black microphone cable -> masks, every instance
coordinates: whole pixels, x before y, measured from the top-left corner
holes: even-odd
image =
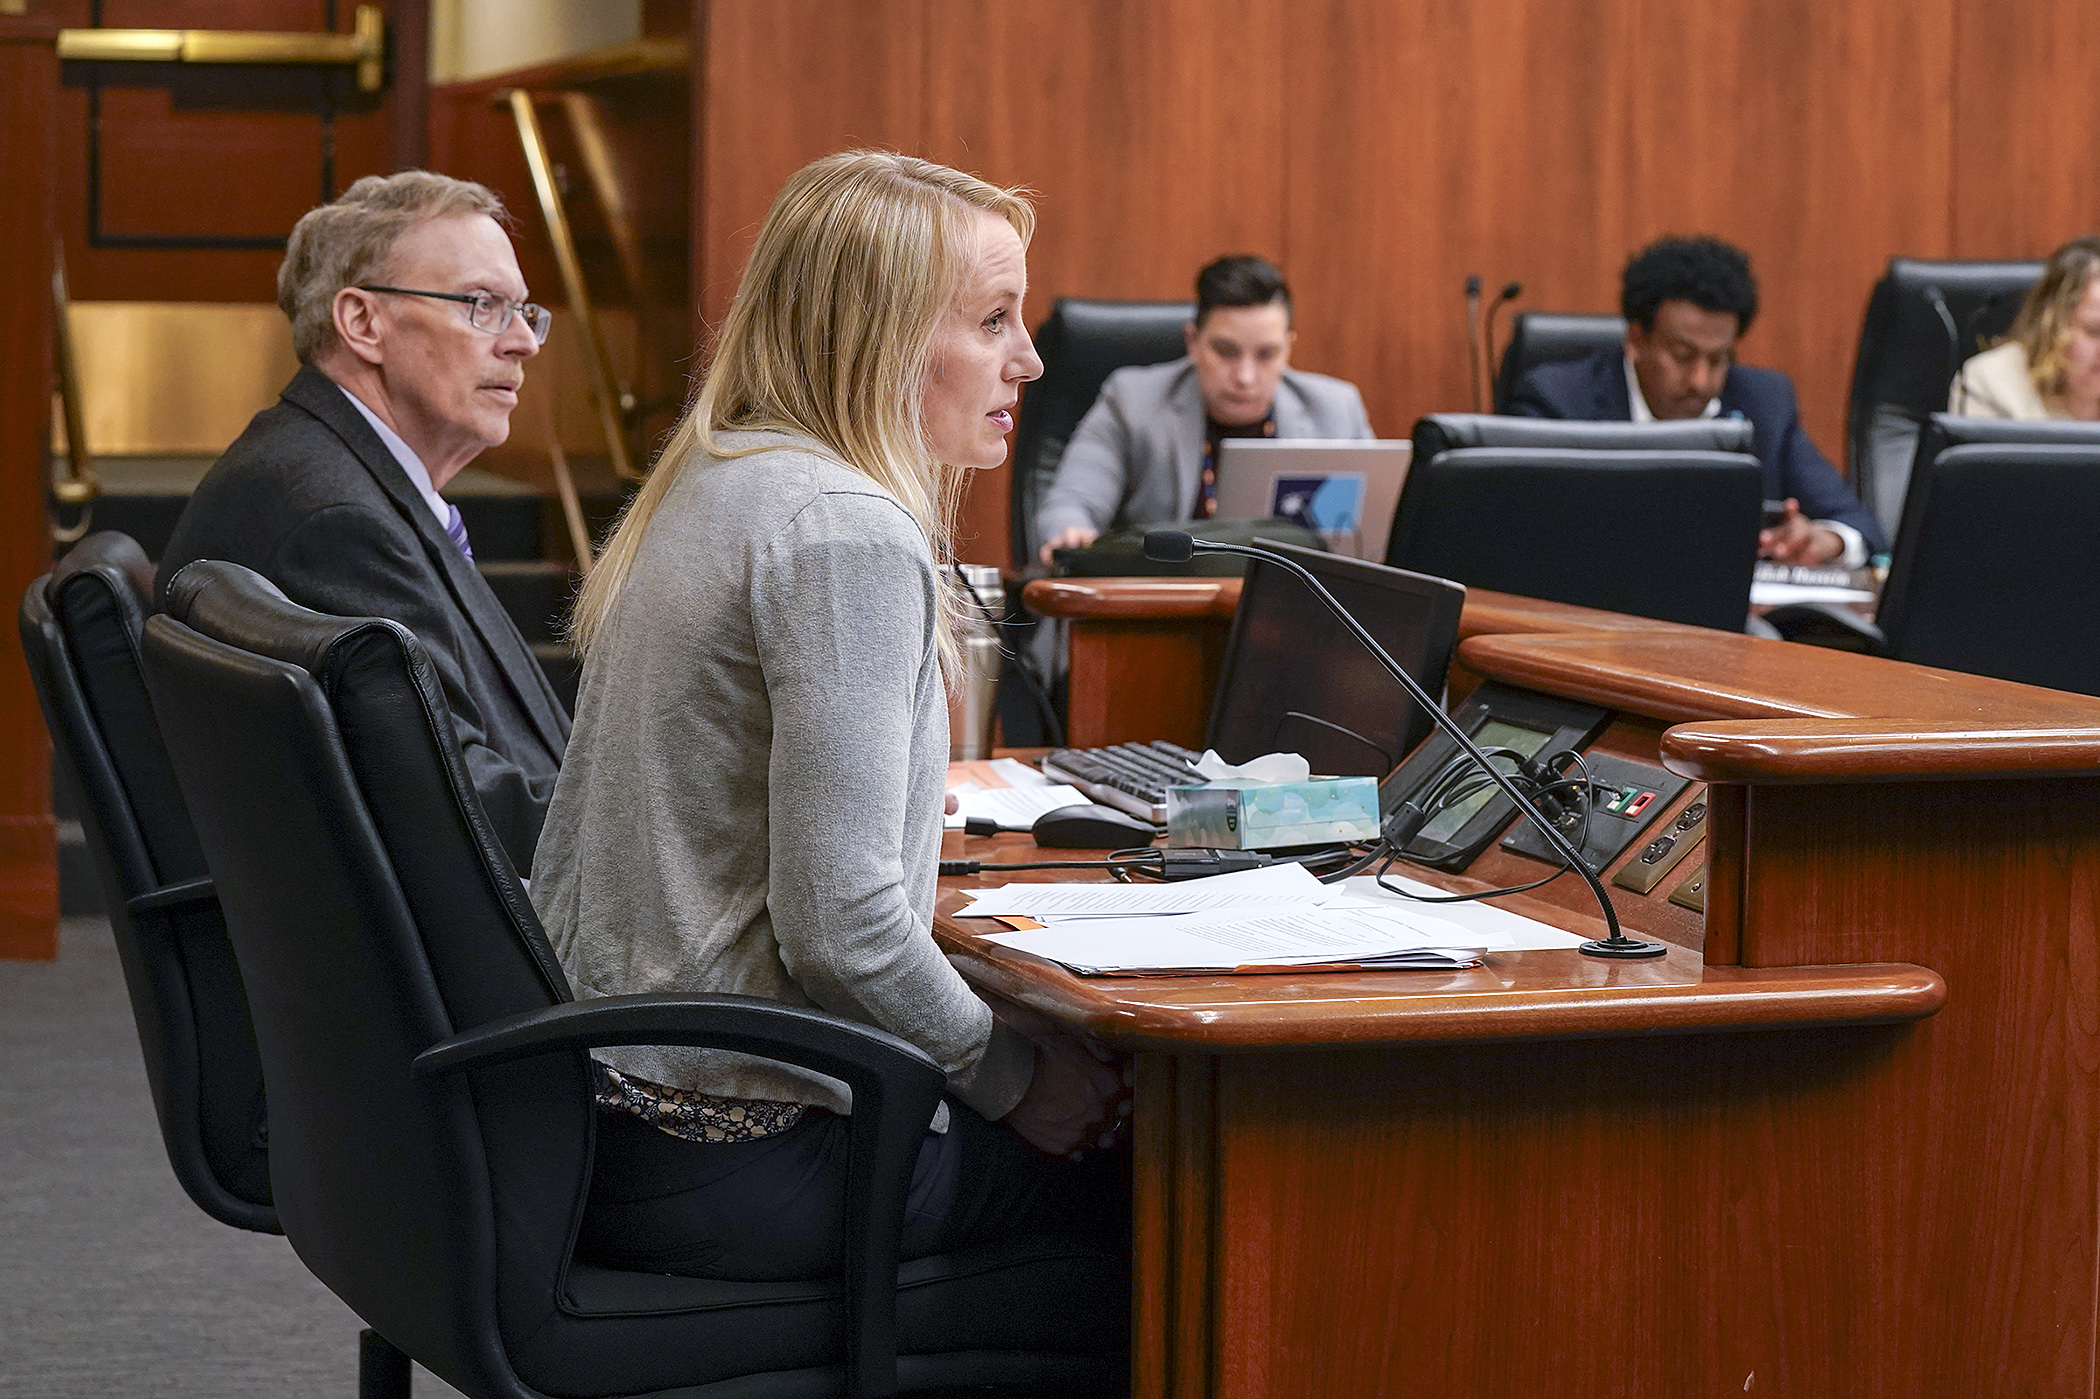
[[[1404,855],[1402,847],[1428,820],[1494,784],[1480,777],[1462,787],[1448,785],[1471,771],[1473,763],[1465,754],[1457,755],[1430,780],[1430,795],[1424,798],[1423,820],[1410,823],[1388,821],[1379,838],[1346,868],[1321,877],[1324,882],[1338,882],[1380,865],[1375,876],[1381,888],[1398,897],[1420,903],[1451,903],[1468,902],[1526,892],[1550,884],[1574,868],[1565,858],[1550,874],[1527,883],[1453,895],[1417,895],[1386,882],[1392,864]],[[1543,760],[1522,759],[1520,786],[1530,786],[1530,794],[1545,810],[1558,812],[1558,797],[1563,791],[1577,799],[1582,821],[1574,845],[1586,847],[1596,792],[1616,790],[1592,778],[1580,755],[1573,750],[1563,750]],[[1583,775],[1578,779],[1558,776],[1551,766],[1565,760],[1575,765]],[[1511,749],[1484,749],[1488,757],[1514,754]],[[1447,784],[1441,795],[1436,791],[1438,783]]]
[[[1607,890],[1579,853],[1506,774],[1499,771],[1464,732],[1314,575],[1293,560],[1267,548],[1196,540],[1185,531],[1152,530],[1143,537],[1146,558],[1161,562],[1185,562],[1196,552],[1224,552],[1256,559],[1281,567],[1304,582],[1324,604],[1462,749],[1467,751],[1509,799],[1538,829],[1551,849],[1584,878],[1603,913],[1610,936],[1585,942],[1578,949],[1588,955],[1612,958],[1642,958],[1666,955],[1667,946],[1629,937],[1623,931]],[[1413,827],[1397,839],[1389,824],[1384,837],[1397,846],[1405,843],[1428,817],[1411,803],[1403,803],[1387,820],[1402,816]]]

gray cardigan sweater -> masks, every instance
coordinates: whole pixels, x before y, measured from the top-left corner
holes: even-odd
[[[948,743],[946,700],[934,641],[938,599],[933,559],[917,523],[889,493],[805,438],[724,433],[723,447],[771,446],[755,456],[689,459],[650,522],[613,616],[587,658],[571,740],[538,849],[531,895],[579,997],[659,991],[730,992],[813,1006],[890,1031],[923,1049],[945,1069],[953,1093],[988,1118],[1003,1116],[1023,1095],[1034,1067],[1030,1043],[999,1023],[934,946],[931,933]],[[845,1085],[822,1075],[723,1051],[648,1046],[597,1051],[614,1069],[671,1087],[848,1110]]]

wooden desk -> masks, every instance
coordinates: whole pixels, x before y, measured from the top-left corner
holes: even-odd
[[[2100,1314],[2100,700],[1696,629],[1637,623],[1529,635],[1472,630],[1461,652],[1469,672],[1612,706],[1620,741],[1711,785],[1709,909],[1703,928],[1658,927],[1659,899],[1616,892],[1627,926],[1680,944],[1659,964],[1610,964],[1563,952],[1505,955],[1470,973],[1082,980],[939,920],[936,933],[974,979],[1132,1051],[1136,1060],[1137,1393],[1144,1396],[1933,1395],[2093,1393]],[[1563,928],[1596,929],[1561,882],[1516,905]]]

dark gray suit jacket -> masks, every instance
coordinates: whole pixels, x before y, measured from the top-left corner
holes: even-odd
[[[444,689],[467,769],[494,829],[520,871],[528,872],[569,733],[569,717],[531,650],[481,575],[450,540],[389,450],[332,379],[308,366],[286,387],[279,403],[257,415],[202,481],[185,509],[158,566],[157,593],[164,602],[169,579],[190,561],[209,558],[239,563],[267,577],[296,603],[331,615],[387,617],[408,627],[428,651]]]

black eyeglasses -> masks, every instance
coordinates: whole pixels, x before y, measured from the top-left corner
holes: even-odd
[[[544,344],[551,327],[552,314],[547,308],[532,302],[515,302],[507,297],[492,292],[454,293],[378,285],[360,285],[357,289],[371,292],[409,295],[464,303],[469,307],[468,322],[478,330],[499,335],[507,331],[515,317],[522,315],[538,344]]]

